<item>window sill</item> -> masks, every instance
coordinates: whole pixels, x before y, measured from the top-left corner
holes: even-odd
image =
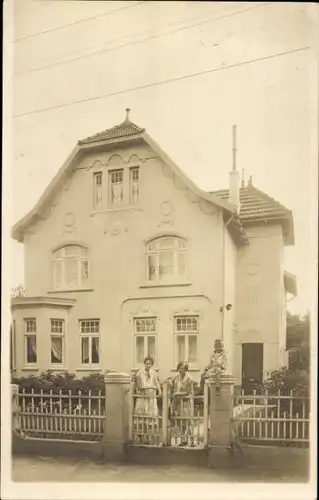
[[[140,285],[139,288],[155,288],[172,287],[189,286],[193,283],[189,282],[179,282],[175,283],[149,283],[144,285]]]
[[[47,291],[48,294],[54,294],[65,293],[84,292],[89,292],[94,291],[94,288],[76,288],[72,289],[56,289]]]
[[[29,366],[27,365],[23,367],[22,370],[23,371],[38,371],[39,369],[40,368],[36,365],[31,365]]]
[[[102,368],[98,366],[91,367],[93,366],[89,365],[86,365],[88,366],[83,366],[76,368],[76,371],[79,372],[89,372],[87,371],[94,372],[98,372],[102,371]]]
[[[96,210],[92,210],[91,214],[89,215],[94,216],[100,214],[112,212],[132,211],[142,211],[143,209],[138,204],[137,206],[133,205],[128,205],[121,207],[107,208]]]
[[[66,372],[68,371],[66,367],[64,366],[57,366],[51,365],[48,369],[48,371],[53,372]]]

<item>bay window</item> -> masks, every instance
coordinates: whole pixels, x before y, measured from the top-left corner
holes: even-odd
[[[64,344],[65,324],[64,320],[60,319],[51,319],[51,364],[56,365],[64,365]]]
[[[24,350],[25,354],[25,364],[37,364],[37,335],[36,318],[25,318],[24,321],[24,340],[25,340],[24,344],[25,348]]]

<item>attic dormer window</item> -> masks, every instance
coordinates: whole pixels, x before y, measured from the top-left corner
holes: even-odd
[[[56,250],[53,254],[53,281],[54,289],[74,289],[83,287],[87,284],[89,277],[89,272],[88,249],[79,245],[67,245]]]
[[[110,206],[122,206],[124,198],[123,181],[123,169],[118,169],[109,171],[109,185],[110,189],[109,194],[109,198]]]
[[[95,209],[99,209],[102,208],[102,172],[95,172],[93,175],[94,182],[93,191],[94,189],[93,196],[93,204]]]

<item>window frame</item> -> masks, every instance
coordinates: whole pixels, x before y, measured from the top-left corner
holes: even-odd
[[[95,369],[100,369],[101,359],[101,352],[102,354],[101,345],[101,337],[102,339],[101,330],[101,320],[98,318],[87,318],[79,320],[79,328],[80,350],[80,365],[82,369],[87,368],[88,370]],[[89,360],[87,364],[82,361],[82,340],[84,337],[89,339],[88,343],[89,347]],[[98,338],[98,353],[99,359],[98,363],[92,363],[92,338]],[[82,324],[91,322],[98,323],[98,332],[91,331],[85,332],[82,331]]]
[[[135,206],[139,204],[139,200],[140,190],[139,191],[140,183],[140,167],[138,166],[131,166],[129,170],[129,201],[130,205]],[[134,201],[133,190],[135,183],[138,186],[137,199],[135,200]],[[138,171],[138,178],[134,180],[134,173]]]
[[[90,279],[90,260],[89,251],[88,247],[80,243],[74,242],[70,243],[67,243],[56,248],[52,252],[52,272],[53,290],[76,290],[84,288],[88,286]],[[66,262],[69,258],[69,260],[73,259],[77,261],[77,277],[76,284],[72,285],[73,286],[67,284],[66,275]],[[76,247],[78,250],[78,255],[71,256],[67,256],[66,249],[70,247]],[[87,270],[87,278],[84,282],[82,279],[82,262],[86,262]],[[61,283],[58,287],[57,274],[57,269],[59,263],[61,267]],[[57,252],[61,252],[61,257],[56,256]],[[82,255],[83,249],[86,253],[86,255]]]
[[[93,209],[96,210],[102,210],[103,208],[103,197],[104,199],[103,192],[103,171],[102,170],[93,172]],[[99,185],[98,186],[97,180],[100,176],[101,180],[101,184]],[[100,200],[97,200],[98,191],[100,194]],[[98,187],[100,187],[100,190],[98,190]]]
[[[16,353],[16,321],[14,318],[10,326],[10,350],[11,348],[10,357],[10,367],[11,371],[15,371],[17,366]]]
[[[125,204],[125,200],[124,177],[125,179],[124,172],[124,168],[113,168],[108,170],[108,204],[109,208],[119,208],[124,206]],[[113,185],[117,185],[118,184],[122,184],[121,203],[116,203],[112,202],[112,189]],[[113,174],[121,173],[121,178],[122,176],[121,182],[113,182],[112,178]]]
[[[173,234],[162,234],[164,235],[157,236],[146,242],[145,250],[146,282],[149,285],[159,285],[182,284],[186,282],[188,277],[188,242],[184,237]],[[173,252],[173,274],[165,279],[160,278],[160,255],[166,252]],[[153,250],[149,248],[150,245],[158,241],[166,239],[175,239],[175,248],[161,248]],[[153,280],[149,278],[149,258],[151,255],[155,256],[156,264],[156,278]],[[183,276],[178,274],[178,254],[183,252],[184,258],[184,266],[185,268]],[[184,247],[179,247],[177,242],[183,242]]]
[[[23,317],[24,331],[24,365],[28,367],[37,367],[38,361],[38,355],[37,334],[37,322],[36,317],[25,317],[24,319]],[[28,338],[30,338],[31,337],[35,337],[35,354],[36,360],[34,361],[28,361]],[[33,321],[35,325],[35,329],[31,331],[28,331],[28,327],[27,326],[28,322],[29,322]]]
[[[154,358],[154,368],[158,362],[158,354],[157,352],[158,342],[157,338],[158,334],[158,320],[157,316],[151,315],[153,316],[135,316],[133,319],[133,363],[134,369],[138,369],[144,366],[144,358],[150,354],[147,352],[148,346],[148,340],[145,339],[154,338],[154,349],[155,353]],[[155,331],[137,331],[136,327],[136,323],[138,320],[145,321],[150,320],[154,320],[155,327]],[[136,344],[138,336],[143,338],[143,360],[140,364],[137,359],[137,346]]]
[[[65,337],[66,339],[65,330],[65,326],[66,324],[65,319],[61,318],[50,318],[50,365],[56,369],[63,368],[65,365]],[[52,338],[61,338],[62,342],[62,358],[61,363],[57,363],[52,361]],[[53,332],[52,328],[52,324],[54,321],[58,321],[62,323],[62,332]]]
[[[175,367],[181,361],[185,361],[188,363],[189,369],[198,369],[199,357],[199,334],[200,328],[199,324],[200,322],[200,318],[199,314],[174,314],[174,353]],[[187,329],[181,330],[177,330],[177,322],[178,318],[183,319],[196,318],[197,322],[197,328],[188,330]],[[196,362],[189,362],[189,337],[196,337]],[[183,337],[185,342],[184,347],[186,360],[178,360],[178,348],[177,341],[178,337]]]

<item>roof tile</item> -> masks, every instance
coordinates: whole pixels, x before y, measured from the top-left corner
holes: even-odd
[[[105,130],[92,136],[86,138],[78,141],[78,145],[82,145],[105,140],[114,139],[135,135],[143,133],[145,129],[140,127],[126,118],[122,123],[111,128]]]
[[[254,187],[249,185],[240,189],[240,220],[243,222],[266,218],[273,218],[277,219],[291,217],[292,215],[291,211],[269,196],[265,193]],[[218,190],[211,193],[219,197],[224,200],[228,200],[229,196],[229,190]]]

